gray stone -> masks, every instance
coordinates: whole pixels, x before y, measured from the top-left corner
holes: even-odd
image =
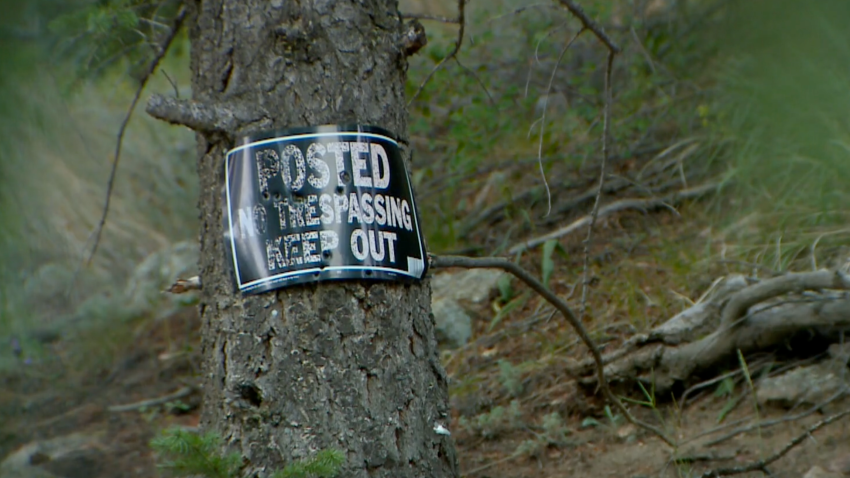
[[[803,476],[803,478],[840,478],[843,476],[841,474],[830,472],[826,470],[819,466],[814,466],[806,472]]]
[[[850,476],[850,453],[835,457],[831,462],[830,461],[829,470],[843,475]]]
[[[455,300],[446,298],[442,298],[432,300],[432,311],[434,315],[436,326],[435,332],[440,343],[451,348],[457,348],[467,343],[472,335],[472,319],[462,307]]]
[[[835,361],[839,363],[847,365],[850,364],[850,343],[844,343],[842,344],[836,343],[829,345],[828,352],[831,358]]]
[[[553,93],[546,95],[541,95],[535,105],[535,116],[539,117],[542,116],[545,108],[546,116],[550,118],[564,113],[568,108],[568,102],[565,96],[561,93]]]
[[[124,292],[128,308],[136,314],[155,312],[158,317],[167,315],[184,302],[193,298],[193,294],[170,295],[161,292],[166,289],[178,278],[186,278],[197,275],[198,251],[199,247],[197,243],[192,241],[184,241],[176,243],[151,254],[138,265],[129,280]]]
[[[847,389],[850,385],[847,381],[846,374],[842,374],[834,361],[829,360],[814,365],[797,368],[775,377],[771,377],[762,381],[758,389],[758,400],[763,405],[774,405],[784,407],[791,407],[797,405],[813,405],[823,402],[843,389]]]
[[[502,271],[486,269],[472,269],[459,272],[449,272],[437,274],[431,279],[432,291],[432,309],[436,324],[436,331],[438,339],[443,345],[454,348],[464,345],[468,342],[472,334],[472,317],[474,313],[473,308],[487,302],[491,293],[496,287],[499,280],[503,275]]]
[[[69,435],[41,441],[32,442],[20,448],[6,457],[0,464],[0,476],[20,478],[53,478],[57,477],[68,478],[94,478],[98,476],[102,467],[103,453],[100,447],[99,438],[95,435],[83,433],[75,433]]]
[[[487,269],[472,269],[459,272],[449,272],[436,274],[431,281],[433,299],[444,298],[453,299],[457,301],[466,301],[476,304],[484,303],[496,287],[499,280],[503,275],[502,271]]]

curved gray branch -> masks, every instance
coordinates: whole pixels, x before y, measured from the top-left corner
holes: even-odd
[[[766,280],[748,287],[733,295],[723,311],[721,322],[721,328],[730,327],[739,319],[744,316],[749,308],[766,300],[790,293],[797,293],[809,290],[823,290],[827,289],[844,290],[850,290],[850,277],[839,271],[820,270],[822,271],[788,274]]]

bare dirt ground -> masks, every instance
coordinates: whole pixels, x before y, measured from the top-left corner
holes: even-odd
[[[541,303],[535,296],[490,330],[493,310],[481,309],[472,343],[458,350],[444,352],[444,362],[451,377],[454,418],[450,427],[458,447],[463,476],[499,478],[588,476],[593,477],[700,477],[706,470],[743,465],[774,454],[814,423],[840,408],[838,403],[802,419],[764,428],[753,426],[751,430],[710,447],[704,444],[745,423],[763,423],[799,412],[767,407],[755,408],[744,384],[739,384],[732,395],[718,396],[713,386],[690,396],[682,409],[680,393],[674,400],[659,398],[655,408],[632,403],[629,408],[639,418],[659,426],[681,444],[677,450],[604,410],[604,402],[590,390],[580,389],[558,365],[588,356],[570,331],[557,317],[528,324],[528,318],[540,312]],[[56,362],[26,366],[1,378],[2,454],[26,451],[26,444],[47,443],[58,437],[79,436],[87,452],[76,461],[66,459],[50,464],[48,456],[30,453],[29,461],[59,476],[76,477],[158,476],[148,443],[157,430],[171,425],[198,426],[200,394],[192,393],[164,403],[116,413],[108,408],[172,394],[198,379],[198,318],[194,309],[187,309],[161,322],[137,324],[133,341],[112,363],[95,370],[69,370],[61,365],[67,350],[80,344],[61,342],[53,345]],[[659,299],[673,291],[694,298],[719,266],[707,262],[701,268],[685,255],[699,237],[699,230],[666,212],[651,217],[636,212],[603,221],[594,249],[594,286],[590,292],[585,325],[608,352],[630,334],[664,321],[676,307]],[[798,446],[765,470],[740,476],[801,477],[814,466],[839,469],[850,454],[850,419],[845,418],[806,437]],[[500,431],[485,437],[461,423],[500,406],[508,407],[512,399],[519,402],[519,416]],[[552,284],[561,297],[579,296],[575,289],[581,254],[558,261]],[[541,417],[556,411],[563,419],[562,440],[548,441],[533,451],[522,451],[522,443],[542,436]],[[499,377],[499,359],[521,365],[522,392],[510,394]],[[619,248],[614,240],[637,225],[658,232],[635,246]],[[666,254],[692,264],[689,270],[676,271]],[[540,256],[532,254],[524,261],[530,269],[538,267]],[[680,237],[680,247],[671,253],[667,237]],[[641,289],[626,293],[627,281],[638,281]],[[620,390],[621,394],[640,400],[640,391]],[[635,306],[629,294],[645,298]],[[680,282],[703,274],[702,281]]]

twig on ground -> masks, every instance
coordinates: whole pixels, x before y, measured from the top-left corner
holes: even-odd
[[[818,430],[846,416],[850,415],[850,409],[830,416],[818,422],[796,437],[782,448],[767,458],[752,462],[748,464],[734,467],[720,468],[709,470],[702,474],[700,478],[709,478],[723,476],[728,476],[763,470],[769,465],[783,457],[790,451],[801,443],[813,433]]]
[[[123,139],[129,122],[148,80],[152,77],[153,73],[167,52],[186,16],[187,10],[182,6],[173,22],[171,29],[160,44],[158,51],[149,64],[147,69],[140,82],[130,106],[119,128],[113,162],[108,180],[105,200],[100,220],[93,233],[93,244],[88,257],[84,262],[86,266],[90,264],[98,249],[102,233],[107,219],[118,166],[122,149]]]
[[[485,464],[471,470],[465,472],[463,476],[471,476],[487,470],[493,467],[507,462],[517,458],[524,454],[519,452],[514,452],[514,453],[496,460],[491,461]]]
[[[827,405],[844,396],[848,393],[848,388],[845,387],[822,402],[813,406],[807,410],[796,414],[772,420],[765,421],[740,427],[724,435],[706,443],[705,446],[713,446],[721,443],[743,433],[746,433],[758,428],[764,429],[779,424],[801,419],[821,410]]]
[[[684,190],[659,198],[637,199],[628,199],[620,200],[599,208],[597,218],[606,216],[613,213],[628,209],[636,209],[647,210],[678,202],[682,200],[697,197],[714,190],[718,187],[718,183],[709,183],[704,185]],[[591,222],[591,215],[579,219],[564,227],[539,237],[522,242],[510,248],[509,253],[513,254],[543,244],[548,240],[561,237],[569,234]]]
[[[430,255],[430,265],[434,268],[446,268],[457,267],[470,269],[479,268],[501,269],[517,277],[551,304],[560,312],[575,331],[592,354],[596,367],[598,386],[611,404],[631,423],[652,433],[669,445],[675,447],[675,443],[658,428],[635,418],[628,410],[622,402],[611,390],[605,376],[603,359],[599,350],[577,317],[566,303],[524,269],[515,263],[503,258],[494,257],[484,258],[475,258],[459,256],[438,256]]]
[[[694,392],[701,389],[735,376],[743,372],[742,370],[738,369],[732,371],[694,385],[686,390],[681,397],[679,401],[679,406],[683,411],[686,407],[687,403],[687,398]]]
[[[413,103],[436,72],[449,60],[455,57],[460,50],[463,40],[465,29],[465,4],[466,0],[458,0],[458,8],[459,10],[457,22],[459,26],[458,36],[452,51],[437,63],[422,82],[407,104],[407,108]]]
[[[111,406],[106,409],[110,412],[117,413],[138,410],[144,408],[158,406],[190,395],[195,389],[189,386],[185,386],[175,392],[167,395],[155,398],[124,405]]]

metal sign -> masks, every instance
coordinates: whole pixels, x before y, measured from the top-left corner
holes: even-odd
[[[225,161],[226,189],[225,235],[238,287],[244,293],[257,293],[291,285],[334,279],[380,280],[417,280],[425,275],[427,261],[409,177],[397,142],[387,130],[370,126],[342,126],[332,125],[275,132],[244,138],[241,143],[227,153]]]

